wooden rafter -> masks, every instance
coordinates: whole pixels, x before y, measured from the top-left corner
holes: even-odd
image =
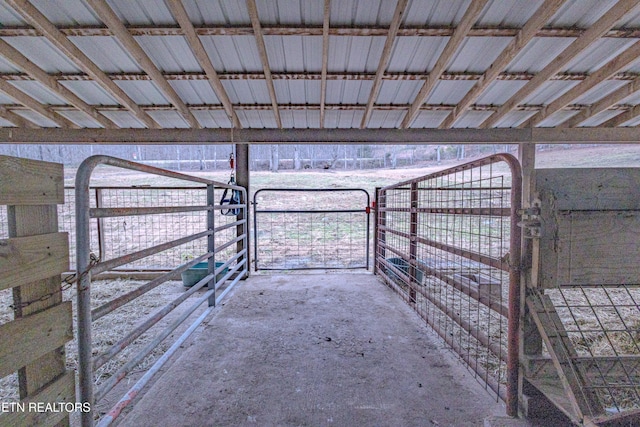
[[[322,51],[321,86],[320,92],[321,96],[320,103],[320,127],[324,129],[325,117],[325,111],[327,78],[329,43],[330,11],[330,4],[331,0],[325,0],[324,3],[323,28],[322,36],[323,40]]]
[[[190,127],[197,129],[202,127],[173,88],[163,76],[161,72],[128,31],[120,19],[106,2],[105,0],[86,0],[88,5],[93,9],[99,18],[108,26],[125,49],[147,74],[149,74],[154,82],[166,97],[171,102],[186,121]]]
[[[557,127],[569,128],[576,127],[589,118],[594,116],[614,105],[617,104],[625,98],[639,91],[640,91],[640,76],[628,84],[616,90],[604,97],[594,104],[560,124]]]
[[[570,61],[604,34],[612,27],[628,12],[638,6],[638,0],[620,0],[578,38],[538,73],[535,77],[519,90],[506,102],[502,105],[498,111],[486,119],[480,126],[482,128],[488,128],[493,126],[516,106],[546,82],[552,76],[557,73]]]
[[[35,7],[25,0],[7,0],[7,3],[18,12],[36,29],[59,49],[80,68],[88,74],[119,102],[128,107],[139,120],[147,126],[151,128],[157,128],[160,126],[138,107],[136,103],[127,96],[115,83],[111,81],[103,71],[94,63],[77,47],[51,22]],[[83,110],[99,123],[105,127],[112,127],[115,125],[105,117]]]
[[[4,107],[0,107],[0,118],[8,121],[12,123],[17,127],[28,128],[35,129],[41,127],[27,120],[21,116],[11,111]]]
[[[194,28],[192,23],[182,3],[182,0],[169,0],[166,3],[174,17],[177,21],[184,32],[184,34],[194,55],[205,72],[211,86],[216,95],[222,104],[234,128],[240,128],[241,124],[234,110],[230,99],[220,80],[216,71]],[[163,74],[163,79],[166,79]]]
[[[272,77],[262,30],[255,1],[256,0],[246,0],[246,3],[253,29],[258,51],[262,62],[267,87],[270,97],[276,122],[278,128],[282,128],[282,123],[279,111],[278,104]]]
[[[469,106],[473,104],[480,96],[518,54],[535,36],[537,32],[541,29],[556,12],[563,3],[564,5],[564,0],[546,0],[518,33],[495,61],[491,65],[474,86],[463,98],[449,116],[447,116],[440,126],[440,128],[449,128],[456,122]]]
[[[409,0],[398,0],[396,6],[394,14],[391,22],[377,69],[365,111],[360,126],[362,128],[366,128],[370,117],[373,110],[373,106],[378,96],[382,83],[382,77],[385,72],[390,59],[395,39],[407,6]]]
[[[530,127],[538,124],[551,115],[560,110],[572,101],[607,79],[623,68],[636,61],[640,55],[640,40],[623,52],[614,58],[605,65],[589,76],[584,80],[572,88],[567,92],[552,102],[542,110],[527,121],[522,127]]]
[[[444,70],[453,57],[474,23],[475,23],[487,2],[486,0],[478,0],[470,3],[461,21],[455,30],[437,61],[415,99],[409,111],[401,123],[401,128],[408,128],[417,116],[420,108],[434,88]]]
[[[4,93],[26,107],[49,119],[61,127],[68,128],[80,128],[76,124],[55,112],[49,107],[42,104],[17,88],[8,82],[0,80],[0,91]]]
[[[293,36],[323,36],[323,26],[266,25],[262,27],[264,35]],[[254,35],[253,28],[245,25],[217,25],[213,24],[196,26],[195,31],[200,36],[215,36],[220,35],[231,36]],[[387,36],[388,27],[375,25],[364,27],[343,26],[337,25],[330,28],[329,35],[336,36],[366,37],[375,36]],[[398,29],[398,37],[451,37],[454,33],[455,29],[451,27],[408,26]],[[142,26],[132,25],[126,27],[132,36],[183,36],[185,32],[178,26]],[[516,37],[520,29],[512,27],[492,27],[474,26],[468,33],[468,37]],[[58,29],[66,36],[114,36],[113,32],[107,27],[101,26],[86,26],[66,26]],[[563,37],[576,38],[584,34],[584,29],[572,27],[545,27],[537,31],[535,37]],[[0,29],[0,37],[42,36],[40,32],[32,27],[18,26],[5,26]],[[612,38],[640,38],[640,28],[634,27],[609,30],[603,37]]]
[[[2,56],[17,67],[25,71],[29,76],[43,85],[81,111],[106,128],[110,128],[114,127],[113,123],[87,103],[61,84],[53,77],[48,74],[16,49],[3,40],[0,40],[0,52],[2,52]],[[75,127],[68,124],[72,122],[65,123],[63,127]],[[51,119],[55,122],[59,122],[59,120]]]

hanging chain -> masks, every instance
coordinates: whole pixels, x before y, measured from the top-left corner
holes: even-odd
[[[9,305],[10,308],[16,311],[20,308],[25,308],[35,303],[45,301],[71,288],[75,282],[81,280],[89,273],[92,268],[100,262],[100,258],[92,252],[90,254],[90,262],[88,268],[84,271],[78,277],[77,273],[70,274],[62,279],[62,283],[60,287],[54,291],[43,295],[39,298],[28,302],[21,302],[23,303]]]

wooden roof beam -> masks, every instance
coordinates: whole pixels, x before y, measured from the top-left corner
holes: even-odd
[[[17,127],[25,128],[29,128],[33,129],[40,128],[38,125],[27,120],[21,116],[13,112],[2,106],[0,106],[0,118],[8,121],[12,123]]]
[[[259,20],[258,13],[255,0],[246,0],[246,3],[252,25],[257,46],[263,67],[266,82],[271,101],[276,122],[278,128],[282,128],[282,123],[278,107],[278,104],[272,77],[264,40],[261,24]]]
[[[557,11],[564,2],[564,0],[546,0],[537,10],[534,14],[482,76],[474,86],[462,99],[452,113],[448,115],[439,127],[442,129],[451,128],[469,106],[473,104],[480,96],[518,54],[536,35],[537,33]]]
[[[640,40],[623,52],[614,58],[605,65],[589,76],[584,80],[572,88],[567,92],[552,102],[542,110],[519,127],[532,127],[540,123],[548,117],[571,103],[572,101],[612,76],[622,69],[636,61],[640,55]]]
[[[636,105],[631,108],[625,112],[614,117],[600,124],[599,127],[612,128],[620,126],[626,122],[636,118],[640,115],[640,105]]]
[[[129,108],[138,119],[149,128],[159,128],[158,124],[139,108],[111,79],[77,47],[51,22],[36,8],[26,0],[7,0],[8,4],[19,13],[35,28],[68,57],[81,69],[89,75],[119,102]],[[104,127],[108,128],[116,126],[113,122],[98,114],[83,110]],[[78,100],[83,101],[78,98],[74,101],[68,96],[64,96],[74,105],[78,106]]]
[[[182,3],[182,0],[169,0],[166,3],[172,14],[184,32],[184,35],[194,55],[203,69],[214,92],[222,104],[234,128],[242,128],[239,120],[228,95],[222,84],[214,67],[196,32],[192,23]]]
[[[373,83],[366,108],[360,126],[362,128],[366,128],[373,109],[373,105],[377,99],[382,83],[382,78],[385,72],[390,59],[395,39],[407,6],[409,0],[398,0],[392,20],[390,24],[388,32]]]
[[[26,107],[34,111],[52,121],[61,127],[66,128],[79,128],[79,126],[54,111],[49,107],[47,107],[9,83],[3,80],[0,80],[0,91],[4,92],[7,95]]]
[[[464,15],[435,64],[415,99],[409,111],[401,123],[401,128],[406,129],[411,125],[417,116],[421,106],[426,100],[435,86],[444,70],[451,60],[464,39],[468,35],[469,31],[480,15],[488,0],[478,0],[471,2]]]
[[[153,62],[128,31],[120,19],[106,2],[105,0],[86,0],[87,4],[95,11],[99,19],[101,20],[108,26],[125,49],[132,57],[151,78],[161,91],[176,108],[191,128],[198,129],[202,127],[189,110],[186,105],[171,86]]]
[[[329,38],[330,16],[330,4],[331,0],[325,0],[324,3],[323,28],[322,35],[323,40],[322,43],[322,58],[321,81],[320,117],[320,128],[324,128],[325,120],[325,109],[327,86],[328,53],[329,51]]]
[[[530,81],[518,91],[493,114],[484,121],[480,126],[482,128],[488,128],[492,127],[526,98],[562,69],[566,64],[578,55],[585,49],[602,36],[620,20],[625,15],[638,6],[638,0],[620,0],[603,15],[579,37],[545,67]]]

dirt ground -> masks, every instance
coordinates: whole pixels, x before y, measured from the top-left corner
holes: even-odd
[[[274,275],[254,276],[240,285],[221,310],[217,310],[193,343],[143,397],[119,425],[192,426],[260,425],[265,426],[335,425],[343,426],[481,426],[487,416],[504,412],[504,408],[481,387],[406,304],[371,274],[344,275]]]

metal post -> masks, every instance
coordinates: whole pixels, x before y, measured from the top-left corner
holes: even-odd
[[[91,274],[89,270],[90,266],[90,216],[89,212],[90,204],[90,197],[89,182],[92,168],[87,171],[83,168],[79,168],[76,180],[76,257],[78,281],[77,286],[77,311],[78,360],[79,394],[80,402],[90,404],[93,409],[94,399],[92,362],[92,350],[90,292]],[[94,423],[93,417],[95,413],[92,411],[80,413],[82,427],[93,427]]]
[[[98,218],[97,221],[98,246],[99,252],[99,259],[106,259],[105,237],[104,234],[104,218]],[[103,208],[103,193],[102,188],[95,188],[96,208]]]
[[[378,273],[378,266],[376,261],[379,250],[379,244],[378,239],[379,227],[378,220],[380,212],[379,211],[379,207],[380,191],[381,187],[375,187],[374,192],[374,202],[373,206],[374,220],[373,245],[373,253],[374,257],[373,261],[373,273],[376,274]]]
[[[384,246],[380,246],[386,244],[386,231],[383,229],[386,225],[386,211],[379,211],[377,220],[378,234],[376,237],[379,250],[379,255],[377,252],[375,255],[375,264],[377,269],[380,269],[380,264],[379,259],[384,259],[386,256],[386,250]],[[380,189],[377,194],[376,209],[378,210],[382,207],[386,207],[386,192]]]
[[[418,206],[418,195],[417,182],[413,182],[411,185],[411,195],[410,230],[410,252],[409,275],[409,281],[408,285],[410,302],[415,303],[416,301],[416,292],[414,287],[414,283],[416,279],[416,273],[417,245],[418,214],[417,210]]]
[[[213,208],[215,204],[214,189],[214,184],[207,184],[207,205],[209,209],[207,212],[207,227],[211,234],[207,238],[207,251],[213,255],[208,260],[208,274],[211,274],[215,273],[215,237],[214,233],[215,223],[215,211]],[[214,275],[207,285],[210,290],[214,290],[208,300],[208,304],[210,307],[215,305],[216,298],[215,297],[216,277]]]

